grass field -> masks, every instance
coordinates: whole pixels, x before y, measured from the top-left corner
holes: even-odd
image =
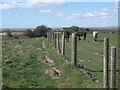
[[[110,47],[114,45],[118,46],[117,45],[117,34],[100,34],[98,40],[98,42],[93,42],[92,38],[92,34],[89,34],[86,41],[82,40],[78,41],[77,56],[78,63],[82,64],[84,67],[90,70],[94,78],[98,80],[97,82],[92,81],[92,80],[85,76],[81,70],[71,65],[70,61],[71,41],[66,43],[66,48],[65,59],[61,54],[57,52],[57,49],[53,48],[53,46],[48,42],[46,38],[41,38],[27,39],[29,38],[23,39],[12,39],[5,37],[3,37],[2,47],[2,51],[3,75],[3,81],[4,87],[15,88],[102,88],[103,86],[103,81],[102,77],[103,72],[98,71],[103,69],[103,54],[102,56],[103,48],[103,37],[107,35],[110,39]],[[49,76],[45,74],[45,70],[54,67],[61,71],[61,76],[57,79],[53,79]],[[48,65],[41,62],[42,61],[37,59],[40,57],[44,57],[45,53],[46,50],[48,57],[55,61],[55,65],[51,66]],[[42,43],[44,41],[46,47],[47,48],[43,49]]]
[[[2,87],[2,37],[0,35],[0,90]]]
[[[98,37],[98,41],[97,42],[93,42],[92,34],[88,34],[88,35],[86,40],[82,40],[78,41],[77,52],[77,62],[85,67],[85,69],[89,70],[92,74],[94,79],[97,79],[100,83],[101,87],[103,84],[103,70],[102,72],[103,68],[103,41],[105,36],[109,37],[109,71],[110,69],[110,64],[111,60],[110,62],[111,54],[111,46],[115,46],[118,47],[118,35],[116,34],[108,34],[100,33]],[[71,53],[71,48],[70,43],[72,42],[67,42],[66,46],[66,50],[65,57],[67,60],[72,60],[70,59],[71,55],[70,57]],[[116,72],[118,76],[118,58],[117,60],[117,68]],[[118,57],[118,53],[117,55],[116,59]],[[109,74],[110,76],[110,71]]]

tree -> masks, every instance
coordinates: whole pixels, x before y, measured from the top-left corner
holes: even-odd
[[[32,38],[35,36],[34,32],[30,29],[29,29],[25,31],[24,34],[24,35],[29,37]]]
[[[13,36],[11,31],[10,31],[8,28],[6,32],[8,37],[12,37]]]
[[[35,35],[38,37],[46,36],[48,31],[51,29],[49,27],[48,29],[45,25],[41,25],[41,26],[36,27],[34,30]]]
[[[72,26],[69,28],[71,33],[76,32],[80,29],[79,28],[78,26]]]
[[[86,32],[89,32],[91,30],[88,28],[84,30],[88,31]]]

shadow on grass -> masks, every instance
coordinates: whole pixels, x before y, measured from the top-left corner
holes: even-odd
[[[103,72],[103,70],[93,70],[85,68],[83,65],[78,64],[76,67],[83,69],[90,72]],[[116,70],[116,72],[119,72],[119,70]],[[110,69],[109,71],[111,71]]]
[[[105,40],[97,40],[97,42],[103,42]]]

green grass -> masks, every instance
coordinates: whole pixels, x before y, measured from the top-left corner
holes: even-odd
[[[0,90],[2,86],[2,37],[0,35]]]
[[[76,43],[78,43],[77,46],[77,61],[78,63],[83,65],[86,69],[91,70],[92,70],[91,73],[92,73],[94,78],[98,80],[99,80],[100,84],[101,87],[103,84],[103,72],[98,72],[102,70],[103,70],[103,53],[102,55],[103,51],[103,40],[105,36],[109,37],[109,41],[110,39],[109,44],[110,44],[109,51],[109,70],[110,68],[110,62],[111,46],[115,46],[118,47],[118,34],[109,34],[99,33],[98,37],[98,41],[97,42],[93,42],[92,34],[88,34],[87,39],[85,40],[81,40]],[[66,57],[69,61],[71,56],[71,55],[70,51],[71,53],[71,42],[67,42],[66,44],[66,48],[65,59]],[[118,58],[117,60],[117,71],[118,69]],[[98,54],[95,53],[102,53],[98,55]],[[117,55],[116,59],[118,57],[118,53]],[[118,76],[118,72],[116,72],[117,74]],[[118,80],[117,78],[117,82],[118,84]],[[117,49],[118,51],[118,48]]]
[[[71,65],[71,39],[70,42],[66,42],[65,55],[66,56],[62,56],[59,52],[58,54],[57,49],[53,48],[52,44],[48,42],[46,38],[31,39],[25,38],[27,39],[15,39],[4,37],[3,40],[2,44],[2,48],[3,54],[2,52],[3,76],[3,83],[5,87],[16,88],[102,88],[103,86],[103,72],[90,72],[92,73],[94,78],[95,78],[100,81],[98,82],[94,82],[83,74],[83,73],[80,69],[75,67]],[[92,38],[92,34],[88,34],[87,40],[82,40],[78,41],[77,56],[77,62],[81,64],[86,68],[91,70],[98,71],[103,69],[103,56],[102,54],[98,55],[94,53],[103,52],[103,37],[107,35],[110,39],[110,47],[114,45],[118,46],[117,45],[117,35],[115,34],[101,34],[103,33],[99,34],[98,42],[93,42]],[[61,76],[57,79],[53,79],[44,73],[46,69],[54,67],[61,71]],[[45,64],[38,60],[37,59],[39,56],[43,57],[46,50],[48,52],[48,56],[55,61],[55,65],[53,66],[49,66]],[[42,48],[42,41],[44,40],[46,47],[45,49],[37,50],[37,48]],[[117,68],[118,70],[118,65]]]
[[[53,83],[55,82],[51,78],[44,74],[44,71],[48,66],[42,63],[42,62],[37,60],[37,58],[44,55],[44,50],[35,50],[38,48],[42,48],[42,38],[38,38],[40,39],[30,39],[12,40],[8,40],[4,41],[3,39],[3,58],[2,56],[3,62],[3,83],[5,87],[16,88],[37,88],[56,87],[55,83],[54,85]],[[23,43],[18,43],[21,41]]]
[[[84,87],[88,88],[93,87],[95,88],[100,87],[100,84],[92,81],[92,80],[89,79],[85,76],[83,74],[78,68],[76,68],[69,63],[65,58],[64,60],[64,55],[63,57],[60,53],[56,52],[58,50],[56,49],[52,49],[52,54],[51,51],[52,45],[47,42],[49,41],[45,40],[45,42],[47,46],[47,48],[46,48],[49,53],[49,57],[51,57],[55,62],[56,63],[54,67],[58,68],[62,73],[62,76],[56,81],[58,86],[56,87],[61,88],[59,87],[66,88],[86,88]]]

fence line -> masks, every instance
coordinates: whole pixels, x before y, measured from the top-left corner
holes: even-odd
[[[114,47],[111,47],[111,81],[109,85],[109,78],[108,80],[109,74],[108,75],[109,69],[109,38],[105,37],[104,39],[103,48],[103,66],[104,64],[103,68],[101,65],[96,65],[99,63],[90,63],[93,64],[98,67],[103,69],[103,86],[104,88],[108,88],[110,87],[114,89],[116,85],[116,49],[115,45]],[[65,33],[63,32],[61,39],[62,39],[60,44],[60,37],[59,32],[54,32],[52,33],[47,33],[47,39],[51,44],[52,42],[52,44],[55,49],[56,47],[58,51],[59,50],[60,53],[65,56],[66,55],[65,53],[66,51],[65,52],[66,46],[65,48],[66,44],[65,46],[66,43],[65,38]],[[71,52],[71,57],[69,57],[71,61],[71,64],[75,66],[77,65],[77,53],[78,55],[77,50],[77,38],[76,33],[72,33],[71,43],[71,47],[70,47],[71,49],[70,54]],[[86,45],[93,48],[97,50],[101,50],[100,49],[93,47],[87,44],[84,45]],[[84,59],[88,58],[89,57],[85,57],[80,54],[80,57]],[[84,52],[91,53],[85,50],[85,49],[80,48],[80,50],[82,49]],[[60,49],[60,45],[61,43],[61,47]]]

